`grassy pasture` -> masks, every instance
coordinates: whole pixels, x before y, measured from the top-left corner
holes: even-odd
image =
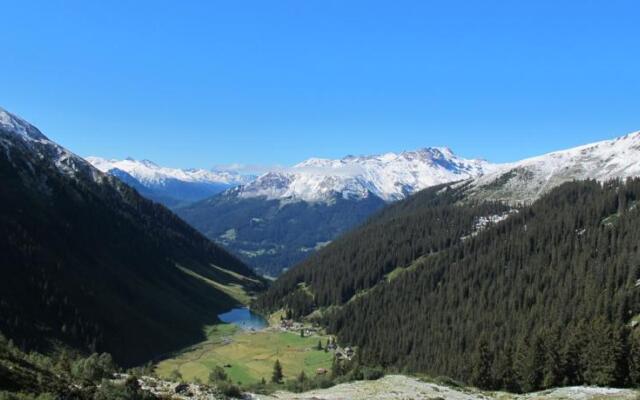
[[[206,383],[211,370],[216,366],[231,365],[224,369],[233,382],[248,384],[259,382],[263,377],[269,382],[275,360],[279,359],[282,365],[285,379],[292,379],[303,370],[309,376],[314,376],[317,368],[330,368],[333,353],[326,353],[322,350],[318,351],[316,347],[320,339],[325,346],[327,337],[321,336],[312,336],[303,338],[298,334],[271,329],[255,332],[247,332],[229,324],[221,324],[209,328],[207,340],[159,363],[155,369],[160,377],[168,377],[173,370],[178,370],[186,381],[191,381],[197,378]]]

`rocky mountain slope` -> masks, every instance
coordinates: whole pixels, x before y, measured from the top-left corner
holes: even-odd
[[[0,269],[0,331],[23,348],[47,351],[61,345],[82,351],[108,351],[122,364],[141,362],[202,339],[202,326],[216,321],[216,311],[223,311],[239,303],[236,294],[261,289],[262,283],[246,265],[207,239],[162,206],[141,197],[137,192],[113,177],[99,171],[86,161],[48,139],[37,128],[0,108],[0,178],[4,185],[0,193],[0,253],[4,256]]]

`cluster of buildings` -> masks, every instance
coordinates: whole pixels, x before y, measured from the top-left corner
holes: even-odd
[[[317,326],[309,326],[291,319],[284,319],[280,321],[279,328],[283,331],[288,331],[297,333],[302,332],[304,336],[310,336],[314,335],[319,334],[321,329]]]

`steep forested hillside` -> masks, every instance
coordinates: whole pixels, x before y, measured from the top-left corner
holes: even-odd
[[[592,181],[567,183],[555,189],[530,206],[522,208],[504,221],[471,235],[467,233],[476,206],[461,205],[445,206],[447,230],[437,232],[443,215],[425,219],[418,215],[435,212],[440,207],[423,199],[402,221],[380,217],[317,255],[314,260],[291,271],[258,304],[267,308],[285,306],[299,312],[305,307],[342,304],[326,313],[325,322],[343,343],[359,346],[361,361],[397,369],[447,375],[469,381],[483,387],[502,387],[513,390],[531,390],[563,384],[623,385],[640,383],[640,341],[634,328],[640,308],[640,253],[640,209],[636,207],[640,194],[640,179],[623,183],[615,181],[603,184]],[[386,255],[374,238],[392,229],[396,223],[396,236],[380,240],[392,242],[392,248],[403,243],[413,243],[409,248],[417,249],[417,243],[425,243],[423,248],[407,258],[392,259],[400,266],[414,263],[410,268],[396,271],[369,290],[347,302],[353,292],[331,287],[345,288],[338,280],[339,272],[358,265],[350,261],[363,259],[361,270],[376,278],[387,268]],[[430,235],[411,241],[418,233],[431,232],[446,242],[434,249]],[[355,279],[356,287],[365,288],[374,282]],[[403,203],[387,211],[396,213],[411,203]],[[361,258],[369,250],[370,258]],[[401,232],[415,232],[405,237]]]
[[[0,109],[0,238],[0,255],[0,331],[22,348],[48,350],[58,342],[84,351],[108,351],[118,362],[126,364],[136,363],[202,339],[202,325],[216,321],[216,314],[238,303],[235,293],[259,289],[263,284],[244,264],[211,242],[162,206],[142,198],[137,192],[114,178],[100,173],[83,160],[50,141],[34,127]]]
[[[265,294],[258,299],[256,306],[269,309],[280,308],[286,304],[295,315],[303,315],[309,312],[312,308],[343,304],[358,293],[374,286],[395,270],[409,266],[421,256],[436,253],[451,246],[473,232],[479,217],[506,214],[510,209],[499,203],[473,203],[461,208],[456,204],[464,194],[463,188],[453,189],[448,185],[439,185],[425,190],[405,200],[390,206],[378,213],[367,223],[343,236],[280,277]]]
[[[239,198],[232,194],[225,193],[177,210],[180,216],[207,236],[231,249],[244,261],[262,273],[271,276],[276,276],[291,266],[296,264],[333,239],[364,220],[372,213],[384,206],[385,202],[378,197],[372,195],[362,199],[347,199],[337,196],[332,203],[316,202],[284,202],[262,198]]]

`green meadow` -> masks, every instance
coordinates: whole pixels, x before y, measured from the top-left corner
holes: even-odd
[[[320,339],[325,346],[328,337],[315,335],[303,338],[299,334],[271,329],[254,332],[243,331],[231,324],[220,324],[209,328],[206,341],[191,347],[176,355],[157,364],[156,373],[161,377],[169,377],[174,370],[179,371],[185,381],[192,381],[197,378],[203,382],[207,382],[209,374],[216,366],[223,367],[230,379],[235,383],[248,384],[257,383],[263,378],[269,382],[275,361],[279,359],[286,379],[292,379],[302,371],[309,376],[314,376],[318,368],[330,368],[333,354],[315,349]]]

